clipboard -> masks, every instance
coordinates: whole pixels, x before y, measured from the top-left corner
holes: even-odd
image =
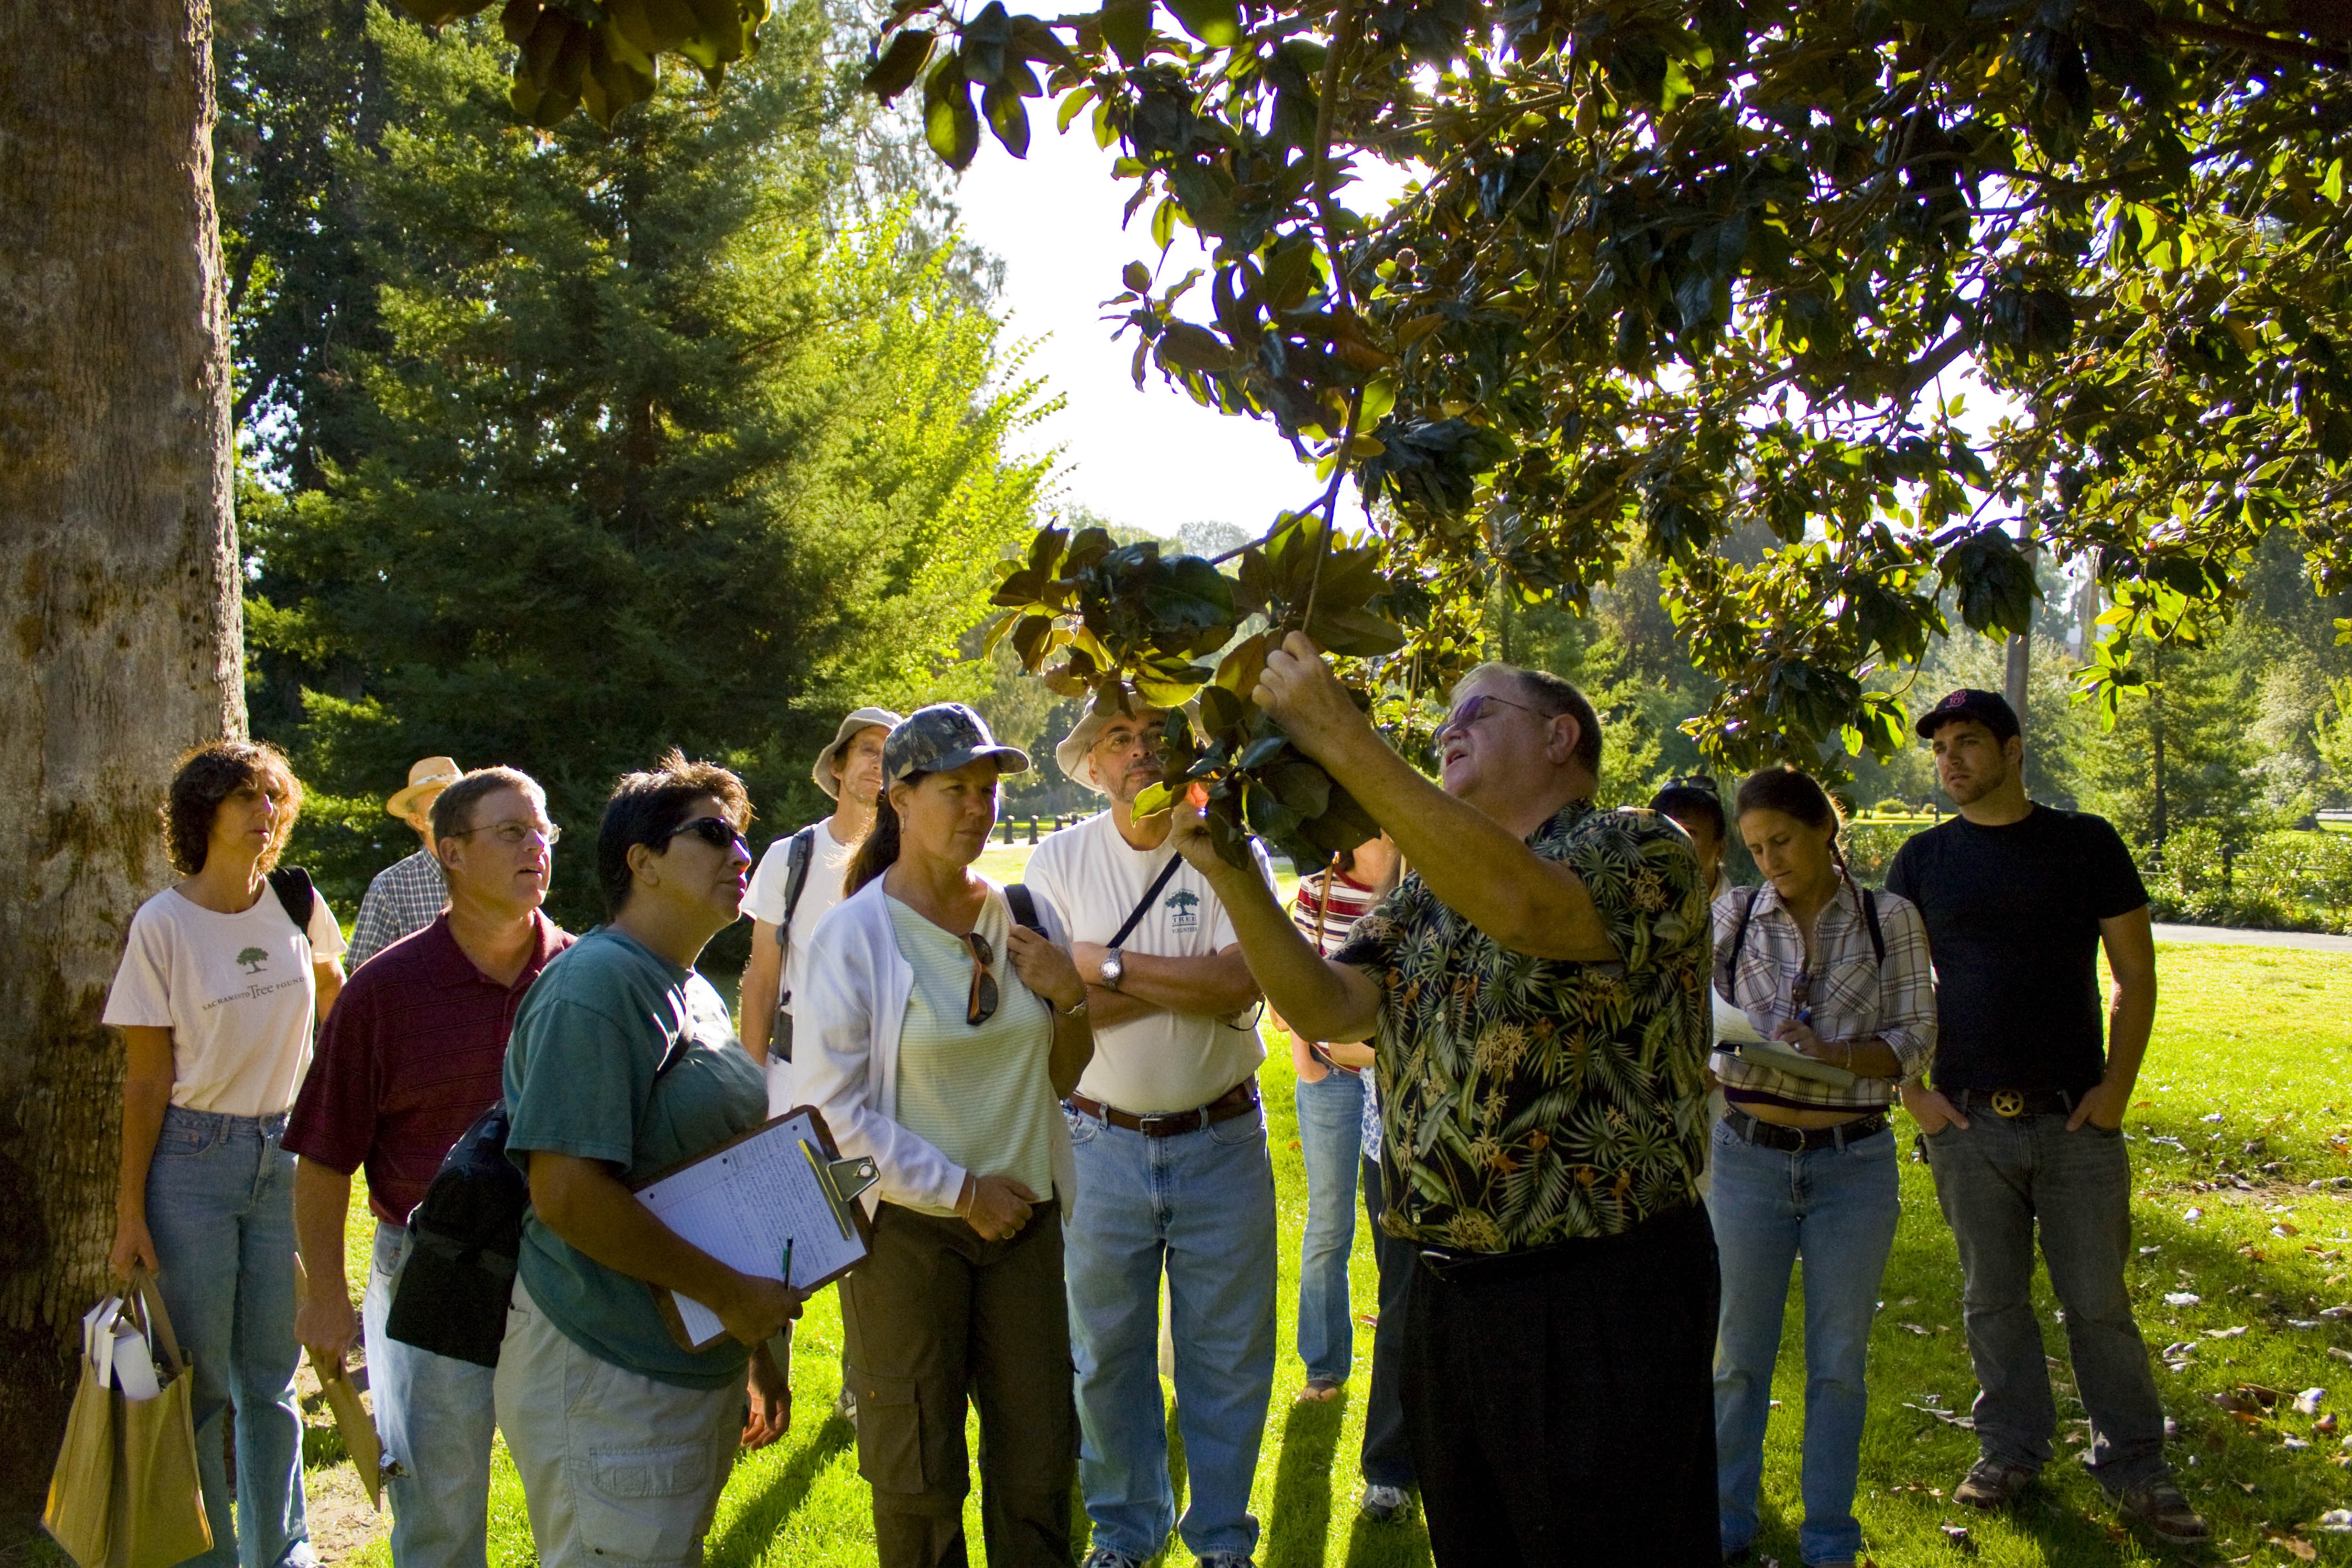
[[[820,1110],[805,1105],[793,1108],[700,1154],[630,1184],[640,1202],[687,1240],[742,1272],[781,1280],[784,1245],[792,1244],[793,1287],[808,1295],[835,1282],[869,1255],[872,1225],[859,1198],[878,1181],[878,1170],[871,1156],[843,1158]],[[677,1343],[690,1351],[706,1350],[727,1335],[709,1309],[650,1283],[657,1310]]]

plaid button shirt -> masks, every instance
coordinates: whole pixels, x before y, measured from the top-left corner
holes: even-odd
[[[353,972],[374,953],[431,923],[448,903],[445,876],[436,857],[422,848],[383,870],[374,877],[360,906],[347,963]]]
[[[1937,1012],[1925,924],[1914,904],[1884,890],[1874,895],[1885,952],[1883,963],[1876,961],[1857,891],[1850,879],[1842,879],[1836,895],[1816,919],[1814,960],[1808,986],[1813,1032],[1826,1043],[1881,1039],[1894,1051],[1904,1069],[1904,1081],[1923,1082],[1935,1051]],[[1807,970],[1802,936],[1769,881],[1759,889],[1732,888],[1713,904],[1717,991],[1725,994],[1732,936],[1754,900],[1736,974],[1730,975],[1727,994],[1765,1038],[1793,1016],[1794,986]],[[1711,1058],[1711,1068],[1727,1088],[1801,1109],[1878,1109],[1892,1103],[1896,1080],[1862,1077],[1845,1089],[1788,1075],[1718,1048]]]

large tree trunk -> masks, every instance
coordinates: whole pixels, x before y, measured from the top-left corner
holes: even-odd
[[[111,1234],[119,1137],[120,1046],[98,1021],[132,910],[168,879],[155,814],[178,752],[243,727],[239,597],[232,510],[228,367],[211,161],[210,0],[10,0],[0,7],[0,522],[8,547],[0,577],[0,1537],[38,1510],[71,1393],[68,1332],[100,1292]]]

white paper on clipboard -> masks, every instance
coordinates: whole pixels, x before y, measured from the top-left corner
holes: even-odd
[[[803,1289],[865,1258],[865,1242],[832,1200],[819,1169],[825,1142],[804,1108],[775,1120],[756,1133],[636,1192],[639,1201],[685,1239],[741,1273],[782,1279],[781,1261],[788,1239],[792,1246],[791,1283]],[[717,1315],[700,1303],[673,1291],[673,1300],[690,1339],[700,1345],[725,1331]]]

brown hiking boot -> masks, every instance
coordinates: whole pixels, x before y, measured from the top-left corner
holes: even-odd
[[[2006,1505],[2036,1479],[2037,1469],[1981,1457],[1953,1489],[1952,1500],[1980,1510],[1992,1510]]]
[[[2116,1500],[2119,1515],[2127,1521],[2140,1524],[2152,1533],[2171,1544],[2192,1545],[2209,1541],[2211,1533],[2209,1524],[2197,1513],[2171,1479],[2162,1479],[2124,1490]]]

